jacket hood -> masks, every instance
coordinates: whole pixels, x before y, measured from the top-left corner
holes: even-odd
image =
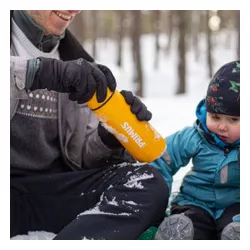
[[[194,126],[202,137],[204,137],[211,143],[221,148],[229,148],[238,147],[240,143],[240,139],[233,143],[232,144],[222,141],[216,134],[209,131],[206,125],[206,112],[207,114],[206,108],[205,99],[204,99],[200,101],[196,109],[196,115],[197,119],[194,125]]]

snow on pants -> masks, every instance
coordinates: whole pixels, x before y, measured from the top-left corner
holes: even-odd
[[[54,239],[61,240],[96,239],[124,240],[127,239],[137,239],[144,230],[153,225],[158,226],[164,217],[165,211],[168,203],[169,191],[166,183],[158,171],[147,165],[123,164],[113,166],[106,168],[102,168],[55,174],[24,177],[11,177],[10,181],[11,191],[10,210],[11,208],[10,219],[11,223],[10,227],[10,237],[20,234],[26,234],[30,231],[45,231],[57,234]]]

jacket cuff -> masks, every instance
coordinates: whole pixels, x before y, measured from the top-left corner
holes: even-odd
[[[26,76],[27,68],[27,58],[23,58],[14,56],[11,56],[10,61],[10,98],[19,99],[27,99],[28,97],[27,93],[25,89]]]
[[[32,59],[28,60],[27,66],[27,70],[26,77],[25,87],[27,90],[30,89],[33,83],[36,73],[38,70],[40,66],[40,60],[38,59]]]

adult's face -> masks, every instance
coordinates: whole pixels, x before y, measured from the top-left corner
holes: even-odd
[[[34,21],[36,23],[42,28],[44,29],[45,33],[45,35],[59,35],[63,34],[65,30],[77,14],[80,13],[80,10],[26,10],[27,13]]]

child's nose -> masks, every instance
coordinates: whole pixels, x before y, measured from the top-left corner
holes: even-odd
[[[227,130],[227,126],[226,122],[221,121],[219,124],[219,127],[218,127],[220,131],[226,131]]]

